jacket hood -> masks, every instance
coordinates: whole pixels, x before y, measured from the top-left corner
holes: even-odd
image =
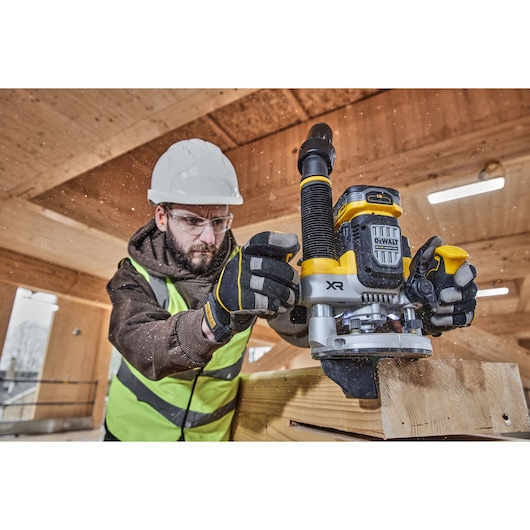
[[[148,223],[139,229],[131,238],[128,245],[128,251],[130,256],[155,276],[164,277],[169,277],[173,280],[193,279],[199,277],[205,279],[216,278],[226,263],[236,243],[232,232],[228,231],[225,235],[219,254],[214,259],[214,268],[208,274],[198,275],[189,271],[177,262],[173,254],[169,252],[166,240],[166,233],[159,230],[156,225],[155,220],[151,219]]]

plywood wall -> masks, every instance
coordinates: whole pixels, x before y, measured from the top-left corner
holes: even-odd
[[[104,399],[107,392],[107,376],[111,353],[111,347],[106,338],[109,314],[108,310],[59,297],[58,303],[59,309],[56,313],[50,337],[45,361],[40,378],[45,381],[55,381],[55,383],[40,383],[37,400],[44,403],[63,402],[90,402],[95,399],[95,404],[65,405],[41,405],[36,407],[35,418],[57,418],[87,416],[93,416],[94,427],[100,426],[103,417]]]

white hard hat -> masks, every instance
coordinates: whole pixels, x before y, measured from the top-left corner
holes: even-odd
[[[160,157],[153,169],[151,184],[147,197],[151,204],[170,203],[206,205],[212,204],[227,205],[239,205],[243,203],[243,199],[239,192],[237,176],[233,165],[217,146],[209,142],[199,139],[190,139],[176,142]]]

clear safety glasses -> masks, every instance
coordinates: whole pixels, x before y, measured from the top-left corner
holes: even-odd
[[[232,222],[233,216],[230,212],[230,215],[209,219],[197,216],[189,212],[171,209],[166,209],[167,214],[174,220],[178,228],[191,235],[196,236],[200,235],[209,224],[215,234],[221,234],[230,229]]]

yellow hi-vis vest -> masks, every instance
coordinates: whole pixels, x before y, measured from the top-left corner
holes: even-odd
[[[218,349],[204,368],[191,370],[155,381],[148,379],[123,358],[119,369],[110,385],[106,417],[106,423],[111,434],[123,441],[226,441],[230,439],[232,419],[235,411],[239,382],[239,375],[251,330],[250,328],[233,336],[230,342]],[[167,298],[166,308],[171,315],[189,308],[170,279],[166,277],[163,289],[155,286],[154,291],[164,291]],[[157,279],[149,275],[146,269],[131,259],[131,263],[153,286]],[[157,294],[159,304],[164,295]]]

